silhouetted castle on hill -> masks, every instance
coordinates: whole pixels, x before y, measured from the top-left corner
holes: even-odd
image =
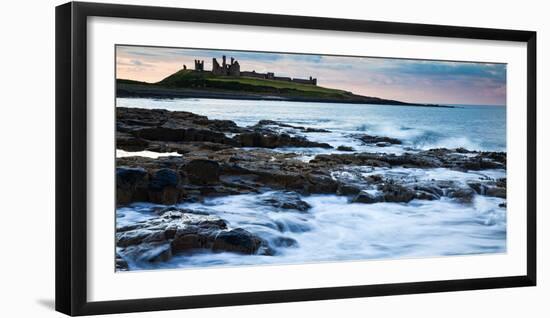
[[[304,84],[317,85],[317,79],[310,76],[309,79],[305,79],[286,77],[275,76],[274,72],[260,73],[254,71],[240,71],[240,64],[232,56],[229,63],[227,63],[225,54],[222,58],[222,65],[219,64],[216,58],[213,58],[212,63],[212,68],[211,73],[215,75],[224,76],[234,76],[239,77],[239,76],[273,80],[291,82],[299,83]],[[195,71],[201,72],[205,72],[204,67],[204,60],[195,60]],[[184,64],[184,70],[186,67]]]

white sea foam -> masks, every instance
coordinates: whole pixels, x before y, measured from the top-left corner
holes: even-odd
[[[141,151],[133,152],[125,151],[117,148],[116,153],[116,157],[119,158],[138,156],[152,158],[157,158],[167,156],[181,156],[181,155],[175,152],[171,152],[165,153],[149,151]]]
[[[272,193],[257,195],[239,195],[208,200],[206,206],[207,211],[228,221],[231,228],[240,227],[259,235],[272,244],[282,237],[297,241],[297,246],[276,248],[276,256],[242,255],[230,253],[213,253],[207,252],[176,256],[168,262],[153,265],[157,267],[182,267],[223,265],[230,266],[252,264],[282,264],[391,258],[430,257],[463,254],[501,253],[506,251],[506,210],[497,206],[503,199],[476,196],[472,205],[459,204],[447,199],[435,201],[413,201],[408,204],[388,203],[365,204],[357,203],[348,203],[348,198],[332,195],[317,195],[304,198],[313,207],[307,214],[291,210],[281,211],[258,203],[263,197]],[[205,211],[205,206],[199,204],[183,204],[182,207]],[[142,268],[154,266],[150,264],[136,264]]]

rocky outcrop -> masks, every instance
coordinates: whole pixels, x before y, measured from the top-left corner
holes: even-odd
[[[277,121],[269,120],[260,120],[257,124],[251,127],[256,130],[263,131],[267,130],[273,132],[270,128],[271,127],[288,128],[307,133],[330,133],[330,131],[325,129],[316,128],[310,127],[296,126],[283,123]]]
[[[326,143],[320,143],[307,140],[305,137],[297,136],[291,136],[285,133],[281,134],[254,132],[247,133],[242,133],[234,137],[237,143],[242,147],[274,148],[291,147],[305,147],[309,148],[313,147],[326,148],[331,148],[333,147]]]
[[[340,151],[352,152],[356,150],[352,147],[343,145],[341,145],[336,148],[336,149]]]
[[[383,147],[391,145],[398,145],[402,144],[401,140],[395,138],[380,136],[374,136],[365,134],[365,135],[356,136],[356,138],[366,144],[374,144],[380,147]]]
[[[269,122],[261,122],[251,128],[239,127],[234,122],[227,120],[211,120],[206,117],[187,112],[156,109],[150,110],[146,109],[117,107],[117,124],[116,129],[117,149],[132,151],[151,150],[149,151],[188,153],[198,148],[203,150],[211,148],[250,147],[270,148],[291,147],[312,147],[331,148],[329,144],[313,142],[302,136],[292,136],[287,133],[281,133],[265,127],[270,126]],[[311,128],[289,126],[301,132],[319,132],[324,131]]]
[[[459,170],[465,170],[471,160],[475,162],[484,161],[483,166],[503,167],[505,163],[493,161],[483,153],[471,153],[467,156],[448,150],[428,151],[401,155],[369,153],[318,155],[308,163],[296,159],[294,154],[272,152],[267,150],[252,150],[244,151],[232,148],[218,151],[178,157],[163,157],[156,159],[138,157],[118,158],[117,164],[124,173],[121,184],[116,186],[121,190],[119,204],[124,204],[139,199],[158,203],[173,204],[175,200],[200,201],[205,197],[252,193],[270,190],[290,191],[291,195],[278,194],[279,198],[273,198],[263,203],[277,207],[301,210],[306,206],[300,203],[298,194],[304,195],[315,194],[333,194],[351,196],[353,202],[371,203],[376,202],[398,202],[405,203],[414,199],[423,200],[437,200],[446,197],[468,205],[476,194],[506,198],[506,181],[502,179],[473,180],[466,185],[446,180],[417,180],[413,178],[396,178],[374,174],[363,176],[360,171],[356,172],[354,167],[371,167],[371,169],[385,169],[393,167],[439,168],[444,167]],[[370,190],[368,195],[361,191]]]
[[[311,207],[308,203],[302,200],[300,196],[296,193],[292,192],[276,192],[262,199],[263,204],[269,205],[281,210],[296,210],[302,212],[308,211]]]
[[[218,252],[229,252],[247,254],[269,254],[269,247],[266,242],[257,236],[241,228],[230,229],[225,221],[215,216],[208,215],[207,213],[175,208],[169,208],[158,211],[158,217],[131,225],[118,227],[116,231],[117,259],[117,268],[123,270],[128,268],[128,260],[151,263],[165,261],[180,253],[191,253],[202,250],[208,250]]]
[[[303,137],[280,133],[281,129],[307,131],[306,127],[288,125],[280,122],[264,120],[248,128],[238,127],[234,122],[222,120],[211,120],[205,117],[186,112],[175,112],[127,108],[117,108],[117,118],[118,142],[131,149],[147,148],[162,152],[174,150],[184,155],[154,159],[139,157],[117,158],[117,205],[141,201],[165,204],[172,204],[183,201],[200,201],[206,197],[261,192],[269,190],[280,190],[302,195],[317,194],[334,194],[350,196],[352,202],[408,202],[412,200],[435,200],[446,197],[465,204],[470,203],[475,195],[482,195],[506,198],[506,180],[473,180],[466,185],[443,180],[421,181],[397,179],[378,175],[363,177],[359,174],[352,180],[337,172],[341,171],[354,175],[353,167],[390,168],[445,168],[462,171],[471,171],[506,168],[506,154],[499,152],[475,152],[463,148],[451,149],[432,149],[424,151],[413,151],[397,154],[362,152],[320,154],[308,162],[298,160],[297,154],[276,152],[264,148],[297,147],[313,147],[330,148],[330,145],[310,141]],[[266,200],[265,204],[284,209],[307,210],[307,203],[288,195],[277,199]],[[401,144],[400,140],[380,136],[362,135],[357,137],[365,143],[378,143]],[[340,146],[341,151],[354,150]],[[253,147],[246,150],[238,147]]]
[[[464,171],[472,170],[497,169],[506,169],[506,157],[505,153],[493,152],[471,152],[467,154],[459,153],[452,149],[443,149],[433,149],[425,151],[405,153],[400,155],[381,153],[364,153],[319,155],[309,162],[312,164],[334,167],[344,165],[350,165],[384,167],[394,167],[399,166],[407,168],[446,168]]]

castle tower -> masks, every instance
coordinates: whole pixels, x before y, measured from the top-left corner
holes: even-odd
[[[223,75],[223,70],[220,66],[216,58],[213,58],[212,61],[212,74],[217,75]]]
[[[195,66],[195,70],[198,71],[204,71],[204,60],[200,61],[202,60],[194,60]]]
[[[240,76],[240,66],[238,62],[239,61],[232,61],[230,67],[229,65],[227,75],[232,76]]]
[[[224,54],[222,57],[222,65],[223,69],[226,69],[226,64],[227,66],[226,61],[226,57]]]

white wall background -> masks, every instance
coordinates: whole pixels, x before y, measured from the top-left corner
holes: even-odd
[[[54,297],[54,7],[64,1],[27,0],[6,2],[1,11],[0,85],[1,89],[0,118],[1,156],[0,191],[3,204],[0,209],[0,317],[59,317],[64,316],[53,311]],[[546,245],[549,240],[550,219],[545,213],[550,206],[544,199],[549,188],[545,179],[550,176],[548,165],[550,150],[543,137],[550,136],[550,125],[544,125],[549,118],[550,94],[545,88],[549,84],[550,24],[545,1],[524,0],[520,1],[439,1],[435,0],[397,1],[315,1],[279,0],[275,1],[161,0],[154,1],[110,0],[111,2],[225,10],[305,15],[378,20],[534,30],[538,31],[538,175],[539,283],[538,287],[416,295],[397,296],[344,300],[236,307],[120,315],[115,317],[222,317],[332,317],[336,316],[365,317],[549,317],[550,277],[547,270],[550,252]]]

